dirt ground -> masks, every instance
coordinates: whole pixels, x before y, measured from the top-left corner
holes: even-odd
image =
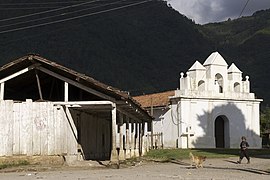
[[[151,162],[143,160],[137,162],[133,164],[121,164],[119,170],[114,166],[106,167],[100,163],[90,161],[72,166],[56,166],[50,167],[50,166],[15,168],[0,170],[0,180],[34,180],[38,179],[51,180],[101,180],[105,179],[116,180],[122,179],[135,180],[155,180],[172,179],[195,180],[219,180],[232,179],[239,180],[237,179],[253,180],[270,179],[270,158],[251,158],[251,164],[246,164],[246,160],[244,159],[242,164],[236,164],[237,158],[224,158],[222,159],[207,159],[204,164],[204,168],[197,169],[190,166],[189,159],[180,161],[176,160],[164,163],[158,162]]]

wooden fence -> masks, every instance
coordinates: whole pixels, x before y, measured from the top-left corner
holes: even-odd
[[[149,148],[152,149],[163,149],[163,133],[161,132],[157,132],[159,133],[153,133],[153,147],[151,147],[151,143],[149,143]],[[152,137],[150,133],[146,136],[148,137],[148,142],[151,142],[151,137]]]

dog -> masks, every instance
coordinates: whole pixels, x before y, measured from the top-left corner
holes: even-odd
[[[199,167],[203,168],[203,163],[206,159],[206,156],[196,156],[192,154],[194,153],[190,152],[189,155],[191,162],[191,166],[195,165],[196,168],[201,168]]]

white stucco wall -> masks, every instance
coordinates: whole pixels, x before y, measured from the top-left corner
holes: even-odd
[[[177,113],[176,115],[175,111],[173,115],[170,107],[162,108],[157,108],[153,110],[155,119],[153,122],[153,127],[154,125],[153,131],[154,135],[156,133],[163,133],[163,143],[164,147],[169,148],[174,148],[177,146],[178,128],[177,128],[179,123],[177,117]]]
[[[181,123],[180,127],[181,135],[179,140],[179,144],[181,148],[216,148],[215,139],[215,121],[218,116],[226,117],[226,120],[228,120],[228,127],[223,127],[229,132],[225,132],[225,148],[238,148],[239,146],[241,136],[246,136],[249,142],[251,147],[256,148],[261,148],[261,142],[259,130],[259,102],[256,101],[248,103],[244,101],[235,101],[231,102],[228,100],[215,100],[201,99],[183,98],[178,101],[172,105],[172,109],[180,108]],[[191,134],[189,141],[187,143],[187,131]]]

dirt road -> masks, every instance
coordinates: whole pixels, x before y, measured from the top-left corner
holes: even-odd
[[[208,159],[204,164],[204,168],[197,169],[189,165],[189,160],[177,161],[173,161],[168,163],[150,162],[140,162],[133,166],[120,166],[120,169],[107,168],[79,167],[64,167],[57,169],[48,169],[41,171],[37,170],[33,171],[29,170],[20,172],[4,172],[0,173],[0,180],[34,180],[38,179],[51,180],[101,180],[105,179],[116,180],[124,179],[133,180],[155,180],[172,179],[195,180],[227,180],[225,179],[234,180],[242,179],[249,180],[269,180],[270,176],[269,172],[270,166],[270,159],[260,158],[251,158],[251,164],[246,164],[245,160],[242,164],[236,164],[236,158],[227,158],[225,159]]]

